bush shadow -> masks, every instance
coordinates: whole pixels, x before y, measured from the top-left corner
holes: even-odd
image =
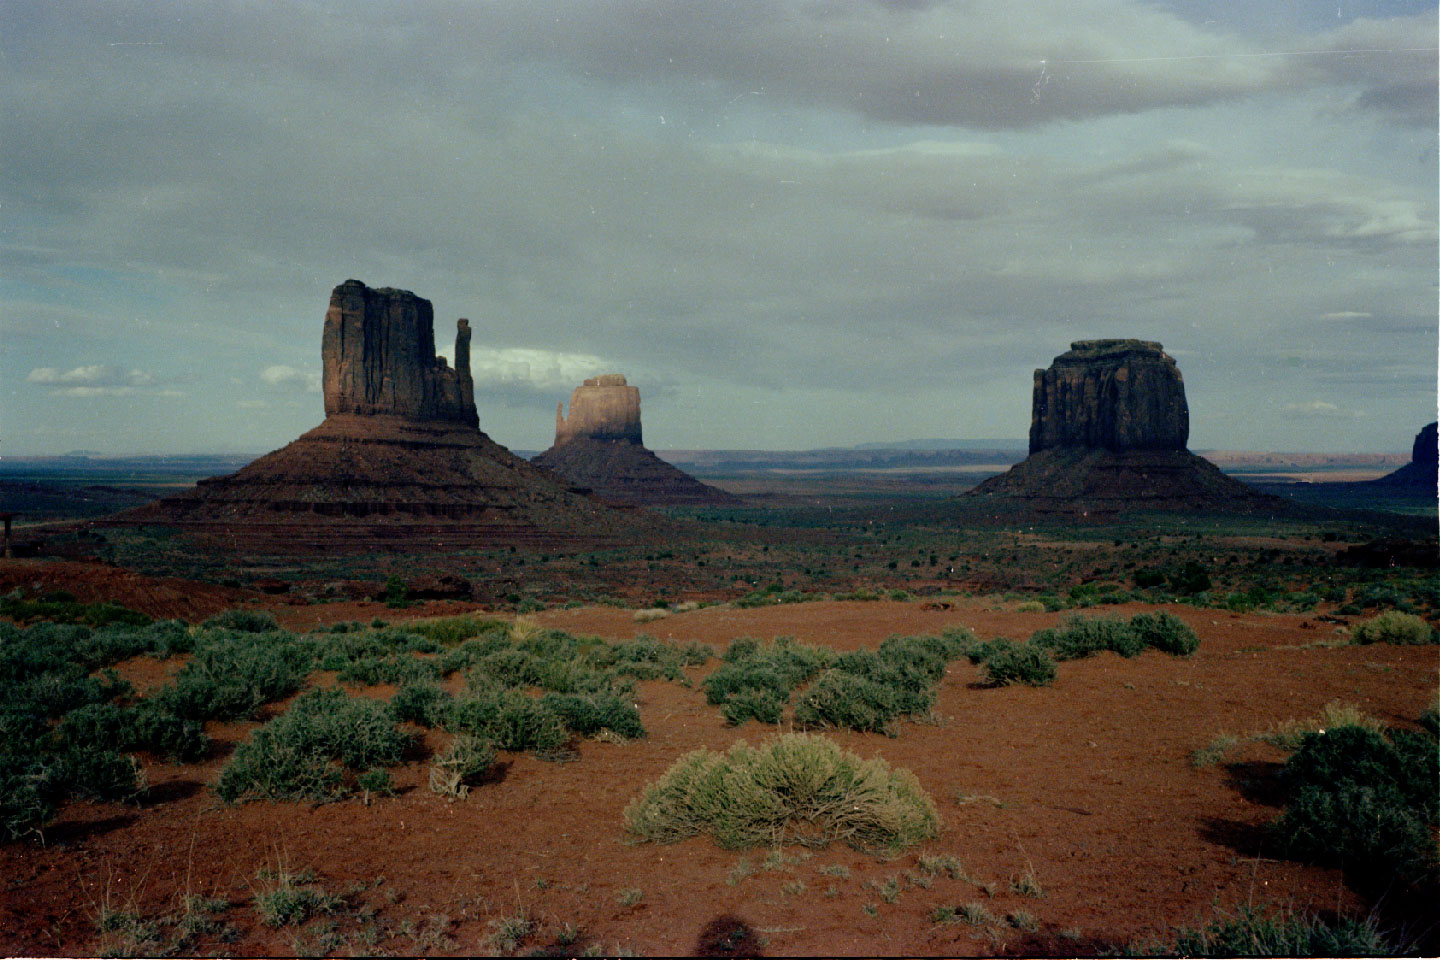
[[[714,918],[701,930],[695,946],[694,955],[712,957],[762,957],[763,940],[745,920],[730,914],[723,914]]]

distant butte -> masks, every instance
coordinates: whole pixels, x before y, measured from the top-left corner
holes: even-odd
[[[1415,436],[1412,446],[1412,462],[1385,476],[1370,482],[1366,485],[1398,491],[1413,491],[1419,493],[1437,494],[1437,483],[1440,479],[1440,454],[1437,450],[1437,422],[1430,422]]]
[[[1105,514],[1134,510],[1246,512],[1272,508],[1277,501],[1224,474],[1212,464],[1188,451],[1189,415],[1182,377],[1175,362],[1157,342],[1129,339],[1077,341],[1047,369],[1034,371],[1030,456],[1006,473],[986,480],[965,496],[1023,507],[1040,513]]]
[[[325,420],[283,448],[255,460],[235,474],[204,480],[188,491],[115,516],[109,524],[161,523],[221,537],[233,544],[283,553],[315,550],[448,547],[606,539],[647,525],[638,515],[617,512],[510,453],[479,430],[469,360],[471,330],[467,320],[458,320],[454,369],[435,354],[432,304],[407,290],[372,289],[353,279],[333,289],[325,319],[321,353]]]
[[[588,379],[572,392],[569,417],[565,415],[563,402],[557,406],[555,441],[551,448],[532,459],[532,463],[544,467],[570,483],[589,490],[603,500],[639,506],[724,505],[740,503],[737,497],[701,482],[668,463],[643,446],[638,387],[630,386],[622,374],[610,374]]]

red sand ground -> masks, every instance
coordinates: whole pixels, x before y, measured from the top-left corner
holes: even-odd
[[[1279,812],[1241,782],[1282,755],[1259,745],[1232,754],[1251,766],[1195,768],[1190,755],[1223,731],[1240,735],[1313,714],[1332,698],[1353,701],[1388,723],[1410,724],[1434,694],[1435,648],[1309,646],[1332,637],[1331,626],[1297,616],[1231,613],[1173,608],[1203,639],[1189,660],[1151,652],[1130,661],[1108,654],[1062,665],[1051,688],[980,689],[978,667],[953,663],[939,689],[939,725],[901,724],[896,737],[833,733],[844,747],[913,771],[938,805],[945,828],[940,837],[887,863],[842,847],[783,851],[792,861],[764,870],[768,851],[726,852],[704,837],[668,846],[628,844],[621,824],[624,806],[686,751],[770,737],[770,727],[729,728],[699,689],[654,681],[637,686],[646,739],[628,744],[582,742],[578,762],[556,764],[503,753],[501,772],[462,801],[449,803],[428,791],[423,761],[395,770],[403,794],[371,803],[220,805],[207,785],[254,724],[210,725],[223,749],[206,765],[179,767],[146,760],[151,791],[139,806],[71,803],[45,832],[45,842],[0,846],[0,949],[9,954],[89,955],[105,948],[93,920],[104,905],[154,917],[173,911],[185,891],[225,898],[234,904],[219,917],[237,930],[227,943],[201,937],[191,952],[489,953],[490,922],[524,912],[537,930],[519,949],[685,954],[737,946],[772,954],[971,954],[1097,952],[1209,915],[1213,905],[1270,904],[1323,911],[1364,909],[1338,872],[1268,858],[1261,828]],[[826,602],[750,610],[710,608],[637,625],[632,611],[604,608],[549,611],[536,617],[544,625],[617,639],[640,633],[723,645],[737,636],[787,636],[840,649],[874,646],[886,637],[965,624],[983,636],[1026,636],[1060,615],[1007,613],[974,600],[950,611],[915,603]],[[291,871],[314,868],[327,892],[349,894],[332,942],[262,926],[251,905],[258,868],[280,862]],[[1039,931],[934,924],[931,909],[974,901],[998,917],[1023,909],[1037,918]],[[283,620],[397,618],[374,603],[275,608]],[[916,855],[954,855],[978,884],[940,876],[921,886]],[[146,688],[161,680],[153,661],[138,661],[123,671]],[[1030,898],[1011,891],[1011,880],[1030,872],[1044,893]],[[558,945],[566,923],[584,931],[577,942]],[[406,613],[424,615],[464,605],[436,604]],[[899,892],[892,904],[879,889],[892,878]]]

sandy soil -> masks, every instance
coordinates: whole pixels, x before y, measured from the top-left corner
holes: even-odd
[[[1241,735],[1312,714],[1332,698],[1352,701],[1389,723],[1411,724],[1434,692],[1436,648],[1322,646],[1333,627],[1301,617],[1176,609],[1203,640],[1189,660],[1151,652],[1130,661],[1109,654],[1063,665],[1051,688],[980,688],[978,668],[953,663],[940,687],[937,724],[901,724],[896,738],[838,732],[842,746],[913,771],[938,805],[945,826],[941,837],[888,863],[839,846],[811,853],[792,847],[766,870],[767,851],[726,852],[704,837],[669,846],[627,844],[621,821],[625,805],[689,749],[765,739],[773,727],[729,728],[697,689],[660,681],[638,685],[646,739],[632,743],[582,742],[576,763],[546,763],[528,755],[502,755],[501,771],[463,801],[449,803],[428,791],[423,756],[394,772],[402,795],[369,803],[220,805],[209,789],[229,751],[254,724],[210,725],[219,746],[209,763],[184,768],[146,760],[150,789],[141,805],[70,804],[38,843],[0,846],[0,947],[6,954],[92,954],[105,948],[93,920],[106,905],[154,916],[172,912],[185,891],[228,899],[226,940],[203,936],[192,949],[248,954],[333,953],[487,953],[494,921],[524,913],[536,926],[517,951],[674,953],[739,951],[775,954],[1082,954],[1106,950],[1208,914],[1214,905],[1272,904],[1324,911],[1364,909],[1339,872],[1269,858],[1262,828],[1278,811],[1252,781],[1282,757],[1264,745],[1238,749],[1235,764],[1196,768],[1190,755],[1223,731]],[[826,602],[750,610],[708,608],[638,625],[632,611],[607,608],[553,610],[536,616],[545,625],[616,639],[637,633],[723,645],[737,636],[787,636],[840,649],[872,647],[888,636],[966,625],[984,636],[1022,637],[1059,619],[1057,614],[1019,614],[970,601],[948,611],[911,603]],[[293,871],[312,867],[327,891],[348,896],[328,942],[321,921],[298,934],[261,925],[249,900],[263,885],[256,870],[279,863]],[[978,902],[1002,921],[989,927],[932,923],[932,908]],[[379,605],[328,604],[308,608],[276,607],[281,618],[367,619]],[[971,880],[922,876],[915,861],[919,853],[958,857]],[[1028,934],[1002,922],[1018,910],[1033,914],[1039,930]],[[1029,873],[1044,892],[1038,897],[1015,892],[1011,881]],[[466,606],[434,604],[406,614],[427,614]],[[567,923],[583,933],[565,946]]]

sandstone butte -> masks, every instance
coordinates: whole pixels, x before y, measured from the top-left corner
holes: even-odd
[[[1109,514],[1132,510],[1178,510],[1202,512],[1250,512],[1275,509],[1279,502],[1224,474],[1212,464],[1188,451],[1189,415],[1182,376],[1175,362],[1156,342],[1131,339],[1076,341],[1046,369],[1035,370],[1028,458],[1004,474],[986,480],[965,495],[1005,509],[1019,507],[1040,513]]]
[[[1436,493],[1440,475],[1440,453],[1437,449],[1437,422],[1430,422],[1415,436],[1412,446],[1412,462],[1385,476],[1369,482],[1369,486],[1405,491]]]
[[[552,447],[532,459],[532,463],[548,469],[572,485],[587,490],[606,501],[638,506],[723,505],[740,503],[737,497],[705,484],[658,457],[643,445],[639,390],[618,373],[587,379],[571,393],[569,417],[565,415],[563,402],[557,405],[555,439]]]
[[[230,545],[281,552],[347,549],[465,547],[522,543],[566,543],[638,535],[654,523],[635,513],[615,510],[509,452],[480,431],[469,361],[471,331],[467,319],[457,321],[454,369],[435,353],[432,304],[407,290],[372,289],[355,279],[333,289],[324,323],[321,352],[325,418],[320,425],[231,475],[206,479],[187,491],[117,515],[106,524],[162,524],[217,537]]]

